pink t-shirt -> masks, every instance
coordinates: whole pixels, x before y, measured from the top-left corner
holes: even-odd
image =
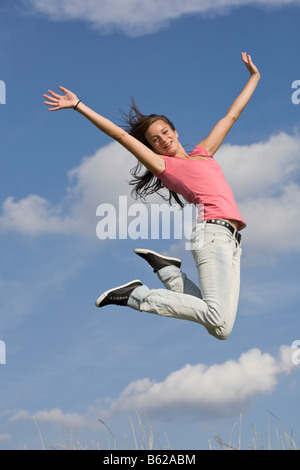
[[[225,178],[222,169],[213,156],[208,155],[207,150],[198,144],[189,155],[190,157],[195,156],[204,156],[208,159],[202,160],[192,160],[173,157],[163,156],[166,165],[165,170],[155,175],[163,184],[166,188],[183,196],[187,201],[196,205],[198,204],[204,206],[204,220],[217,219],[230,219],[238,222],[238,229],[240,230],[246,226],[246,224],[240,213],[232,191]],[[203,219],[203,213],[201,218]]]

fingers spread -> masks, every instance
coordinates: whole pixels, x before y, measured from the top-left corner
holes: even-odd
[[[49,100],[54,101],[54,98],[46,94],[43,94],[43,96]]]
[[[49,93],[54,97],[58,99],[59,97],[60,99],[60,95],[59,95],[55,93],[51,90],[48,90]]]

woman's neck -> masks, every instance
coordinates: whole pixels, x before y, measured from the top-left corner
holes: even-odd
[[[176,153],[175,158],[177,158],[188,159],[189,157],[187,153],[185,151],[181,144],[179,144],[178,151]]]

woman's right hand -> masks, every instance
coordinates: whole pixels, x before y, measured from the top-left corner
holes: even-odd
[[[78,102],[78,98],[74,93],[67,89],[61,86],[59,86],[60,90],[64,93],[64,95],[60,95],[56,93],[55,93],[51,90],[47,90],[50,95],[44,94],[43,96],[49,101],[44,101],[45,105],[52,106],[47,110],[52,111],[56,111],[62,109],[70,108],[74,108]]]

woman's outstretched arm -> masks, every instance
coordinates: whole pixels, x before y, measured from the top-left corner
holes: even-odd
[[[73,108],[85,117],[103,132],[118,142],[136,157],[147,169],[153,173],[158,173],[164,170],[165,166],[164,159],[154,152],[149,148],[128,133],[123,129],[104,117],[97,113],[80,101],[78,99],[77,95],[60,85],[60,90],[65,94],[63,95],[58,94],[49,89],[47,94],[42,95],[48,100],[43,102],[49,106],[49,111],[57,111],[62,109]]]
[[[252,61],[251,56],[243,52],[242,55],[242,59],[250,73],[250,78],[242,91],[231,105],[226,114],[214,127],[208,136],[200,142],[200,145],[204,147],[210,155],[213,155],[218,149],[235,122],[239,117],[246,106],[255,90],[260,78],[260,74],[257,68]]]

